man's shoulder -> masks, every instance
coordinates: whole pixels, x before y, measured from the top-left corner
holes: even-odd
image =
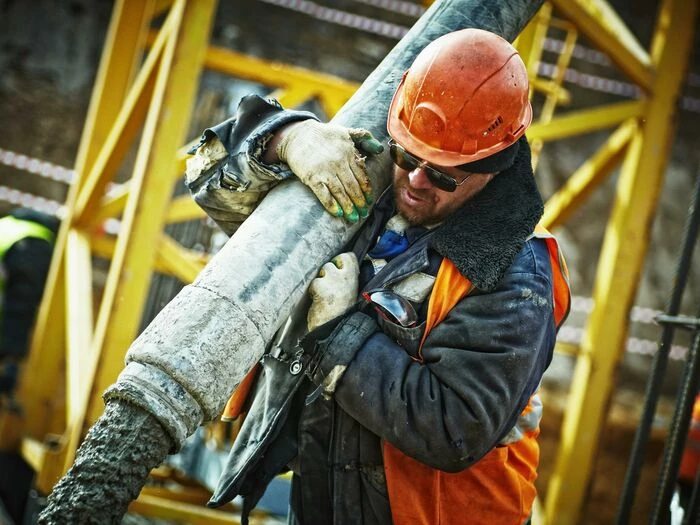
[[[544,239],[536,238],[530,238],[524,244],[506,273],[509,274],[523,274],[538,275],[544,277],[548,280],[551,280],[551,265],[547,245]]]

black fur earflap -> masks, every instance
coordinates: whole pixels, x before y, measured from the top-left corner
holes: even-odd
[[[542,216],[544,205],[535,182],[531,164],[530,148],[524,136],[519,141],[518,153],[512,166],[494,177],[477,196],[464,204],[456,213],[452,214],[434,234],[431,244],[436,251],[453,262],[461,272],[479,289],[489,291],[496,287]]]

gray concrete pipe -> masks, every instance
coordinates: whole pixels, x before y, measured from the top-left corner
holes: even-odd
[[[233,389],[263,353],[265,348],[300,299],[320,266],[340,251],[356,229],[327,214],[306,187],[290,180],[271,191],[256,210],[194,281],[176,296],[133,343],[127,355],[127,366],[106,393],[107,408],[81,445],[74,466],[55,488],[39,523],[119,523],[128,503],[138,494],[150,468],[158,465],[170,451],[177,450],[199,425],[218,416]],[[379,140],[387,139],[386,118],[393,91],[417,54],[430,42],[445,33],[473,26],[493,31],[512,41],[541,6],[543,0],[523,1],[444,0],[435,2],[369,77],[333,120],[335,124],[369,129]],[[386,153],[366,162],[376,196],[389,184],[389,160]]]
[[[266,346],[299,301],[320,266],[340,251],[357,227],[349,227],[341,220],[326,213],[310,191],[297,181],[281,184],[272,191],[192,284],[184,289],[159,314],[132,346],[127,357],[129,363],[108,395],[125,396],[155,414],[179,444],[202,423],[218,416],[232,390],[261,356]],[[445,33],[469,26],[485,27],[512,40],[538,7],[539,2],[482,2],[470,0],[455,0],[435,3],[363,84],[361,88],[332,121],[343,126],[368,128],[379,140],[387,139],[386,116],[393,93],[402,75],[418,53],[431,41]],[[387,153],[367,160],[367,168],[377,195],[389,184]],[[170,378],[178,385],[167,385]]]

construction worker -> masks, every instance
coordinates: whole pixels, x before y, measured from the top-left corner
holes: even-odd
[[[27,354],[30,335],[42,295],[52,255],[54,238],[57,231],[59,222],[55,217],[27,208],[18,208],[0,220],[0,394],[11,394],[15,388],[19,365]]]
[[[294,174],[313,191],[327,211],[352,223],[367,217],[345,251],[324,266],[309,287],[310,307],[304,323],[309,332],[297,345],[273,344],[261,361],[257,376],[251,374],[230,400],[224,417],[246,415],[211,505],[220,505],[242,494],[245,519],[274,475],[291,468],[293,475],[289,523],[526,524],[533,505],[539,453],[537,442],[541,409],[537,388],[552,356],[557,330],[568,314],[569,296],[566,270],[555,240],[538,225],[544,206],[534,180],[525,132],[532,118],[526,69],[516,50],[508,42],[490,32],[467,28],[436,39],[419,54],[396,90],[387,120],[394,183],[381,195],[373,197],[362,154],[378,154],[383,148],[368,132],[320,122],[309,113],[283,110],[278,104],[252,95],[241,102],[237,117],[205,132],[187,173],[195,199],[230,235],[272,185]]]
[[[41,299],[52,255],[54,239],[59,223],[55,217],[27,208],[18,208],[0,220],[0,404],[7,412],[16,412],[19,408],[13,399],[20,367],[26,357],[31,333]],[[0,506],[0,523],[22,523],[28,493],[34,473],[21,456],[15,450],[0,450]]]

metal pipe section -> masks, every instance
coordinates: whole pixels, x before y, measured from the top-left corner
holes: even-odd
[[[128,365],[105,395],[127,400],[154,414],[179,445],[204,421],[212,420],[220,414],[228,397],[254,363],[258,361],[277,330],[303,296],[309,283],[321,265],[340,251],[357,229],[326,213],[311,192],[298,181],[289,181],[275,188],[201,273],[192,285],[186,287],[166,306],[132,345],[127,356]],[[542,1],[444,0],[433,4],[369,77],[333,120],[335,124],[369,129],[380,141],[386,139],[386,116],[395,88],[415,57],[429,42],[446,33],[468,27],[485,28],[512,41],[539,8]],[[366,161],[376,196],[388,186],[389,156],[384,154]]]
[[[664,323],[662,335],[658,350],[654,356],[650,374],[646,386],[644,406],[637,431],[635,435],[616,520],[617,525],[628,525],[638,484],[655,413],[668,361],[676,326],[672,323]],[[666,313],[667,317],[677,317],[691,267],[692,258],[700,224],[700,171],[697,178],[686,224],[681,251],[677,266],[674,286]]]

